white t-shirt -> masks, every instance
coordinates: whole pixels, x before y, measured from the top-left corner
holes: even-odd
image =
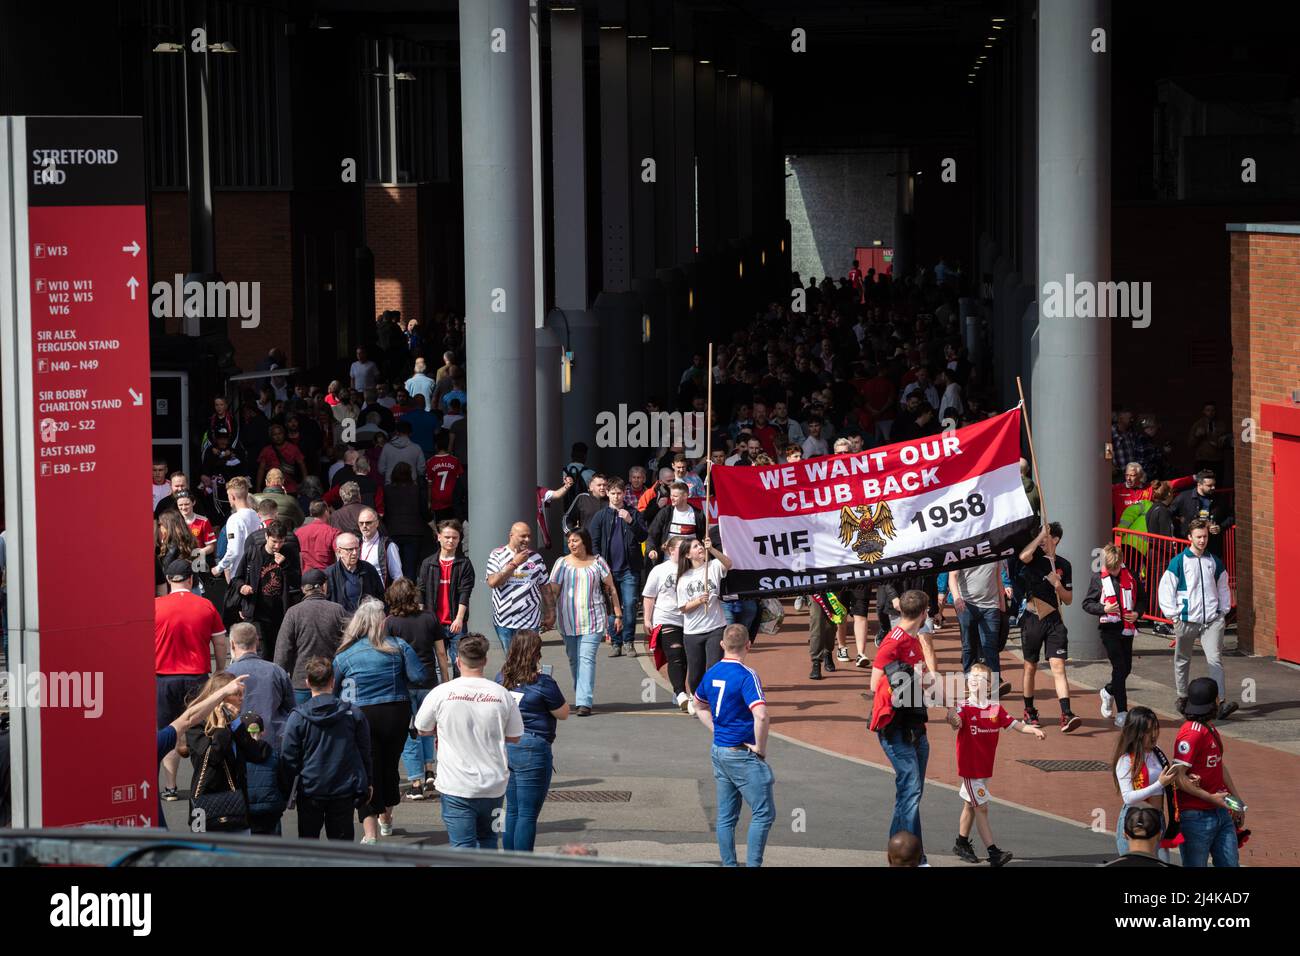
[[[651,627],[666,625],[683,627],[683,616],[678,607],[676,579],[677,563],[670,560],[659,563],[649,572],[643,592],[643,597],[652,598],[655,602]]]
[[[152,487],[153,489],[153,506],[156,509],[160,501],[171,494],[171,485],[169,480],[160,485],[155,483]]]
[[[443,794],[469,799],[502,797],[505,793],[509,776],[505,737],[522,737],[524,727],[516,699],[502,686],[484,678],[461,677],[439,685],[430,692],[421,705],[415,719],[416,729],[422,731],[437,730],[438,754],[437,790]]]
[[[674,508],[668,524],[668,534],[673,535],[679,535],[694,538],[697,530],[695,510],[689,506],[684,509]]]
[[[353,388],[363,392],[368,389],[374,387],[377,383],[379,375],[379,369],[374,361],[368,361],[364,363],[357,361],[350,366],[350,374]]]
[[[690,611],[682,611],[684,623],[683,629],[685,634],[700,634],[724,627],[726,623],[720,599],[720,584],[726,572],[718,560],[710,558],[706,565],[688,570],[677,582],[677,602],[679,607],[704,594],[707,588],[709,599],[707,603]]]

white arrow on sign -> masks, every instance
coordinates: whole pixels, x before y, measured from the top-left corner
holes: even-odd
[[[140,786],[142,793],[143,797],[147,798],[149,786],[148,780],[141,780]]]
[[[134,406],[141,406],[143,403],[143,397],[142,393],[138,393],[134,389],[128,388],[128,390],[131,396]]]
[[[143,827],[152,827],[152,821],[151,817],[147,817],[143,815],[138,815],[139,819]]]
[[[130,245],[121,247],[123,252],[129,252],[133,257],[138,256],[141,247],[139,245],[137,241],[134,240]]]
[[[136,289],[140,282],[133,276],[126,283],[130,290],[130,296],[133,301],[136,297]]]

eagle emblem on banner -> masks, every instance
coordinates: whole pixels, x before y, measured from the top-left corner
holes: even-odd
[[[896,537],[896,532],[892,512],[887,502],[881,501],[873,507],[862,505],[853,508],[843,507],[840,514],[840,540],[847,547],[851,547],[863,562],[873,563],[882,558],[887,540]]]

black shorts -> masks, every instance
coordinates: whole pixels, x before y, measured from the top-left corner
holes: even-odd
[[[867,584],[861,584],[846,589],[844,596],[847,600],[849,614],[854,617],[867,617],[869,613],[869,592]]]
[[[196,691],[207,681],[208,675],[161,675],[156,675],[156,716],[157,730],[166,727],[182,715],[189,705],[186,698],[191,692]]]
[[[1022,618],[1021,640],[1024,659],[1029,662],[1036,663],[1040,660],[1040,652],[1044,650],[1049,661],[1054,658],[1068,659],[1067,629],[1059,612],[1054,612],[1042,620],[1031,613],[1026,613]]]

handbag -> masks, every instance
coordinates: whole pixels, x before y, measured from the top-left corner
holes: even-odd
[[[191,800],[191,821],[194,822],[194,810],[202,811],[203,830],[243,830],[249,828],[247,803],[243,792],[236,787],[228,764],[223,764],[229,790],[203,793],[209,759],[213,748],[211,744],[205,752],[198,777]]]

